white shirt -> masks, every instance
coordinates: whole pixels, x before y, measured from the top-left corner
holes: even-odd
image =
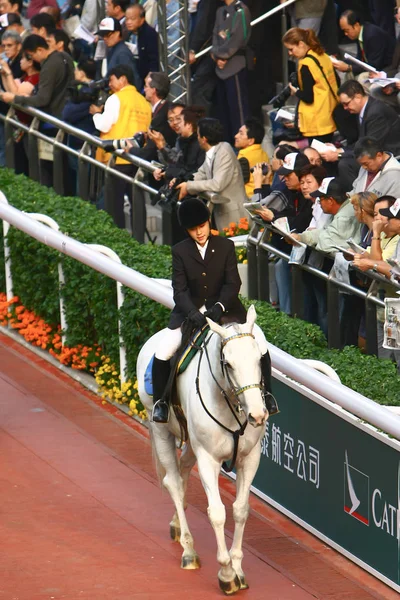
[[[204,260],[206,252],[208,246],[209,240],[207,240],[203,247],[202,246],[196,242],[196,245],[201,256],[203,260]]]
[[[360,113],[359,114],[359,120],[360,124],[362,123],[364,116],[365,111],[368,103],[368,99],[367,101],[363,107]]]
[[[159,100],[156,104],[152,106],[152,113],[153,115],[159,105],[162,101],[163,100]]]
[[[103,133],[107,133],[111,128],[117,121],[119,117],[120,109],[120,102],[118,96],[115,94],[113,94],[106,100],[103,113],[98,113],[93,115],[93,119],[96,129]]]
[[[332,220],[332,215],[324,213],[320,204],[317,200],[313,205],[312,210],[312,219],[309,226],[308,226],[307,230],[312,229],[320,229],[324,227],[328,222]]]

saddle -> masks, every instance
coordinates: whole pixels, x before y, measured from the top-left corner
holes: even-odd
[[[182,333],[182,342],[180,347],[171,359],[171,371],[164,394],[164,398],[169,400],[170,404],[173,409],[181,430],[181,446],[188,438],[187,423],[177,391],[176,378],[185,371],[205,340],[209,332],[209,326],[205,325],[199,330],[194,330],[190,327],[184,327]],[[144,378],[145,390],[148,395],[153,396],[152,373],[152,368],[154,356],[152,356],[146,369]]]

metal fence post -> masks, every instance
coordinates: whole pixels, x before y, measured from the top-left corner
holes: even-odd
[[[91,148],[89,142],[84,142],[79,154],[78,161],[78,170],[77,174],[78,190],[79,195],[82,199],[86,200],[90,200],[90,180],[91,176],[90,172],[91,168],[89,163],[81,158],[81,156],[89,156],[91,152]]]
[[[65,132],[60,128],[57,133],[55,138],[56,142],[53,147],[54,148],[53,171],[53,187],[57,194],[64,196],[66,193],[67,171],[67,158],[61,147],[57,146],[57,142],[64,142]]]
[[[40,166],[39,161],[38,142],[38,138],[31,132],[39,130],[40,121],[36,116],[32,121],[29,129],[28,138],[28,151],[29,173],[30,178],[36,181],[40,181]]]
[[[292,304],[291,308],[293,317],[303,318],[304,314],[304,290],[303,275],[303,271],[300,265],[293,264],[291,265],[292,283]]]
[[[262,244],[264,237],[270,235],[266,228],[257,247],[257,257],[258,261],[257,266],[257,286],[258,290],[257,299],[266,301],[270,303],[269,271],[269,251],[263,248]]]
[[[4,124],[5,146],[5,158],[6,166],[11,169],[15,169],[15,147],[14,130],[13,126],[9,122],[8,117],[12,117],[15,118],[15,109],[11,106],[7,113]]]
[[[366,333],[366,350],[367,354],[378,355],[377,322],[377,305],[370,300],[371,297],[375,295],[378,287],[378,281],[373,280],[368,290],[365,300],[365,311]]]
[[[146,205],[146,192],[140,187],[135,185],[135,179],[131,186],[132,201],[131,210],[131,220],[132,236],[140,243],[145,243],[145,236],[147,216]],[[166,243],[164,239],[162,243]]]
[[[248,269],[248,295],[250,299],[258,300],[258,271],[257,250],[257,246],[258,242],[257,238],[259,227],[257,224],[254,223],[247,240],[247,247]]]
[[[333,275],[332,270],[327,281],[327,298],[328,320],[328,346],[331,348],[341,348],[341,339],[339,323],[340,322],[339,315],[339,289],[335,283],[330,279]]]

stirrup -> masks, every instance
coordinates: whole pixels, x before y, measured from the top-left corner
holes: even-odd
[[[264,401],[269,414],[269,416],[273,416],[279,413],[280,412],[277,401],[271,392],[264,392]]]
[[[168,402],[161,398],[155,402],[153,408],[151,421],[158,423],[168,423],[169,419],[169,414],[170,408]]]

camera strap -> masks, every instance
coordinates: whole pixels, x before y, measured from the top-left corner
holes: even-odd
[[[310,54],[307,54],[307,58],[311,58],[319,68],[328,86],[330,91],[332,94],[337,104],[338,100],[337,95],[332,88],[330,83],[325,74],[322,66],[318,60],[317,59],[317,58]]]

